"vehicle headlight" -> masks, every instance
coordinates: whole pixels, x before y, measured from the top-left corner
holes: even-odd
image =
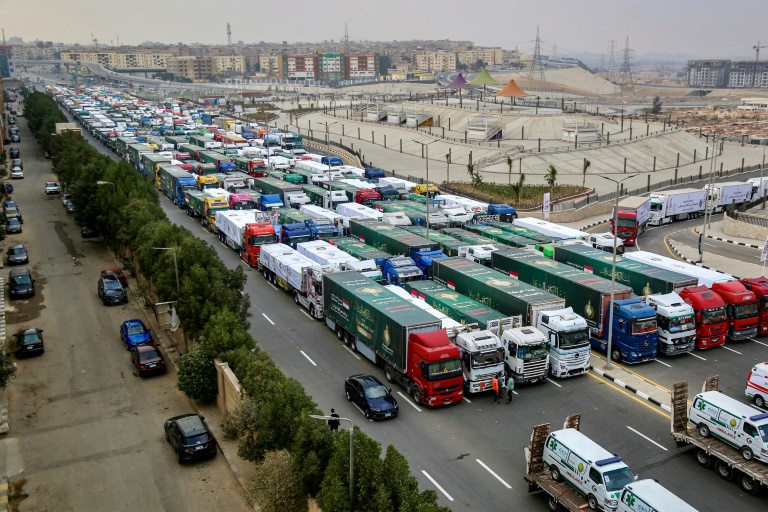
[[[606,498],[605,500],[605,504],[613,508],[617,507],[618,503],[618,500],[614,499],[610,499]]]

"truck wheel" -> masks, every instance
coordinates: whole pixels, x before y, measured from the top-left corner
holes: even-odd
[[[697,463],[706,468],[711,467],[712,463],[712,458],[707,453],[704,449],[698,448],[695,455]]]
[[[310,305],[310,309],[309,309],[311,317],[314,319],[318,318],[317,317],[316,314],[316,310],[314,305]]]
[[[622,358],[621,350],[618,348],[612,348],[611,355],[611,359],[616,362],[621,362]]]
[[[352,343],[352,335],[348,332],[345,331],[344,334],[344,342],[347,347],[351,347]]]
[[[723,461],[718,461],[716,464],[716,472],[723,480],[730,481],[733,479],[735,474],[733,468]]]
[[[299,304],[299,300],[298,293],[297,291],[294,291],[293,296],[294,300],[296,304]]]
[[[338,326],[337,325],[336,331],[336,335],[339,341],[343,341],[344,337],[344,332],[342,328]]]
[[[385,376],[386,380],[390,383],[393,383],[395,379],[394,376],[394,370],[390,365],[386,365],[385,368]]]
[[[756,495],[759,490],[759,486],[755,480],[751,477],[745,474],[741,474],[739,477],[739,485],[747,494],[752,495]]]
[[[594,510],[598,510],[599,507],[597,498],[593,495],[589,494],[587,498],[588,506],[589,504],[590,509]]]
[[[754,459],[754,455],[753,451],[749,446],[745,446],[741,448],[740,452],[742,456],[745,460],[750,461]]]
[[[547,507],[550,512],[557,512],[559,509],[559,504],[557,500],[557,499],[550,495],[548,495],[546,501]]]
[[[765,407],[765,399],[760,395],[756,395],[754,398],[754,403],[759,407]]]
[[[710,437],[711,433],[709,428],[706,424],[702,423],[700,423],[697,428],[698,428],[700,435],[701,435],[706,438]]]
[[[552,479],[553,480],[557,482],[561,481],[561,474],[558,467],[554,464],[550,466],[550,475]]]
[[[414,385],[412,389],[412,394],[413,398],[417,405],[423,404],[422,403],[422,394],[420,389],[418,385]]]

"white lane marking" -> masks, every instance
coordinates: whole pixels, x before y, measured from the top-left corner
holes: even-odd
[[[752,338],[750,338],[748,339],[756,343],[760,344],[764,346],[768,346],[768,344],[761,342]]]
[[[642,398],[647,400],[650,398],[649,395],[646,394],[642,392],[638,391],[636,391],[636,394]]]
[[[313,366],[317,366],[317,365],[302,349],[300,352]]]
[[[548,378],[544,379],[548,382],[553,384],[557,386],[558,387],[562,388],[563,386]]]
[[[355,352],[345,345],[343,347],[352,355],[356,358],[356,359],[361,360],[361,359]]]
[[[414,403],[410,400],[408,396],[403,394],[402,392],[398,391],[397,394],[400,395],[403,400],[404,400],[414,408],[418,411],[421,412],[422,410]]]
[[[312,316],[307,313],[303,308],[298,308],[302,314],[303,314],[312,320],[314,320]]]
[[[703,357],[696,354],[692,352],[688,352],[687,354],[694,357],[698,358],[698,359],[706,361],[706,358],[703,358]]]
[[[463,398],[464,402],[465,401],[468,403],[472,403],[468,398],[467,399],[465,395]]]
[[[742,355],[742,353],[730,348],[723,345],[722,348],[730,351],[735,353],[739,355]]]
[[[484,463],[479,459],[476,459],[476,462],[479,464],[485,469],[508,489],[512,489],[512,487],[506,482],[497,474],[492,470]]]
[[[614,382],[620,386],[622,387],[626,387],[626,385],[623,381],[616,379],[614,379]]]
[[[662,404],[661,407],[662,409],[666,410],[666,411],[671,413],[672,411],[670,406],[665,404]]]
[[[266,314],[262,313],[262,314],[267,321],[268,321],[274,326],[275,324]]]
[[[656,442],[651,439],[645,435],[636,430],[629,426],[627,426],[627,428],[646,440],[660,448],[665,451],[668,451],[668,449]]]
[[[454,501],[454,499],[436,482],[426,471],[422,470],[422,472],[432,483],[435,487],[447,497],[450,501]]]
[[[640,251],[641,249],[639,245],[639,241],[636,237],[635,244],[635,249],[636,251]]]
[[[671,368],[672,366],[657,359],[655,359],[655,363],[656,362],[663,365],[668,367]]]
[[[270,283],[269,284],[270,286],[274,288],[274,289],[279,291],[278,289],[274,284]]]

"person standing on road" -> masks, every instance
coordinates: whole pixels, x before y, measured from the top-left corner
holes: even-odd
[[[500,387],[499,376],[497,375],[493,377],[491,382],[493,391],[494,391],[494,404],[498,404],[499,403],[500,391]]]
[[[332,432],[338,432],[339,427],[340,425],[340,421],[335,419],[331,420],[329,420],[328,423],[329,427]],[[334,409],[332,407],[330,416],[334,418],[339,418],[340,416],[336,413]]]
[[[514,388],[514,379],[511,375],[507,378],[506,383],[507,395],[508,399],[506,403],[511,405]]]

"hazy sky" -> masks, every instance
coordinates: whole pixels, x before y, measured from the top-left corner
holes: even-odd
[[[344,34],[344,21],[348,22],[350,40],[393,40],[428,39],[473,40],[476,44],[532,51],[537,24],[540,28],[543,54],[550,54],[555,43],[559,57],[575,53],[607,54],[611,38],[617,41],[617,50],[622,50],[626,36],[636,55],[659,54],[730,58],[754,58],[753,46],[760,40],[768,45],[768,0],[505,0],[489,1],[467,0],[299,0],[250,2],[226,0],[0,0],[0,24],[7,38],[18,35],[26,41],[39,40],[85,44],[91,42],[91,34],[102,43],[138,44],[145,41],[226,44],[226,23],[231,22],[233,42],[338,40]]]

